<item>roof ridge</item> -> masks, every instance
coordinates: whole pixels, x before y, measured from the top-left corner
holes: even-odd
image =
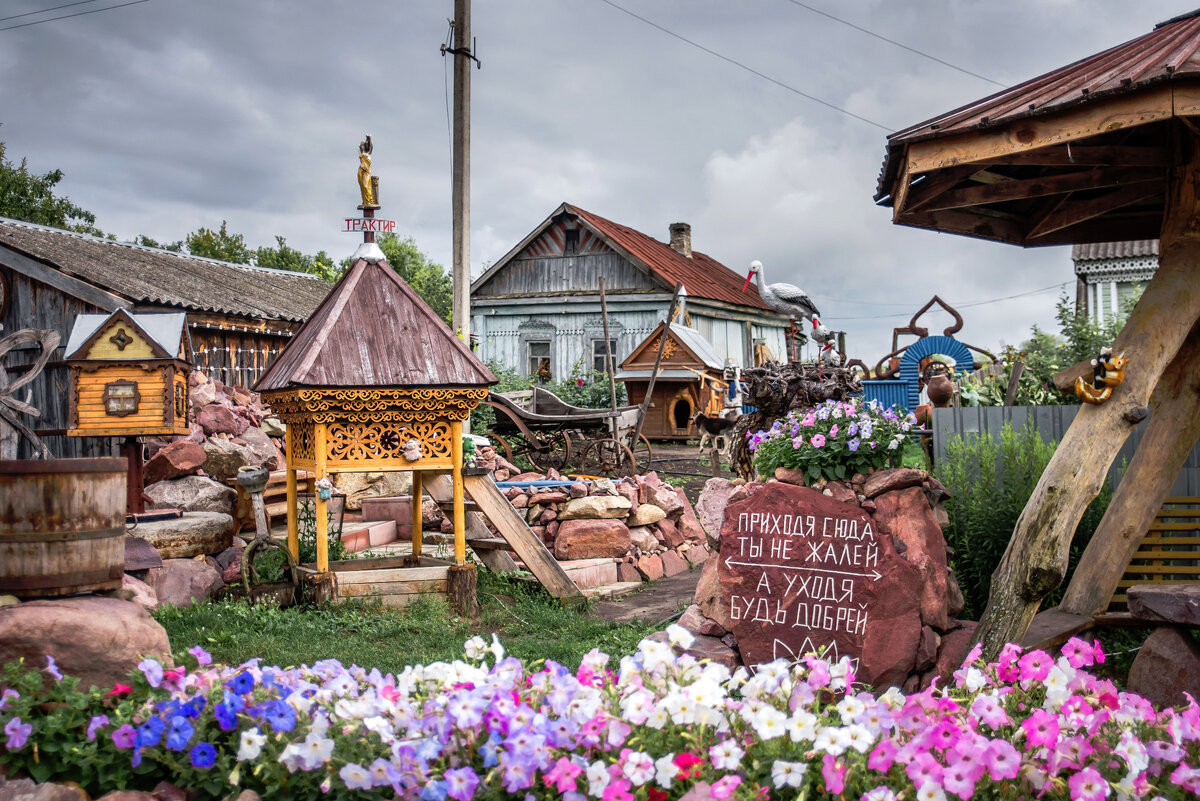
[[[239,263],[143,245],[136,243],[106,238],[71,230],[0,216],[0,224],[8,224],[20,227],[73,237],[106,245],[177,257],[185,260],[205,262],[227,267],[284,275],[298,276],[324,282],[320,277],[310,273]]]

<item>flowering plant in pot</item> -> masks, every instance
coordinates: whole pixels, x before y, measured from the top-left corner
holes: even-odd
[[[899,464],[903,445],[916,420],[913,415],[895,407],[885,408],[878,401],[853,398],[848,401],[828,401],[813,408],[793,411],[767,429],[746,433],[759,475],[770,478],[779,466],[804,471],[806,483],[811,485],[821,480],[847,480],[857,473],[866,474],[878,469]]]

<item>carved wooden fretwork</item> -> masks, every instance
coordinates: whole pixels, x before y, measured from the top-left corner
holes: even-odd
[[[311,420],[302,419],[288,422],[288,430],[291,435],[291,447],[293,452],[288,454],[289,459],[297,459],[312,462],[315,458],[315,425]]]
[[[450,425],[445,422],[437,421],[392,425],[387,424],[335,423],[328,426],[326,447],[328,462],[363,461],[375,461],[391,459],[402,459],[401,450],[404,444],[413,439],[420,443],[422,458],[451,458],[451,444]]]
[[[265,399],[279,417],[290,424],[294,421],[305,420],[315,423],[408,423],[465,420],[469,414],[487,395],[487,387],[464,388],[378,389],[293,389],[263,393]]]
[[[664,360],[669,360],[675,355],[677,348],[675,341],[669,337],[664,345],[662,345],[663,349],[662,353]],[[656,353],[660,345],[661,337],[657,337],[648,347],[648,352],[652,352]]]

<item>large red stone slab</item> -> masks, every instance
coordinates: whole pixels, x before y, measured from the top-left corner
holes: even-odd
[[[1130,587],[1128,593],[1128,607],[1131,615],[1135,618],[1157,622],[1168,622],[1195,627],[1200,626],[1200,584],[1169,584],[1164,586],[1145,585]]]
[[[145,463],[143,470],[143,481],[146,486],[162,481],[196,473],[203,465],[207,457],[205,450],[200,444],[187,440],[182,440],[169,444],[158,450],[152,458]]]
[[[923,580],[921,592],[921,613],[923,623],[939,630],[947,629],[949,616],[947,555],[945,541],[923,489],[918,486],[878,495],[874,500],[876,508],[874,517],[880,533],[900,540],[906,547],[905,558],[920,570]]]
[[[631,540],[629,531],[623,521],[610,519],[567,520],[560,523],[554,545],[554,555],[561,560],[586,559],[604,557],[622,557],[631,549]]]
[[[873,520],[856,505],[840,503],[812,489],[776,482],[764,486],[747,499],[727,506],[722,530],[718,572],[722,596],[741,655],[748,666],[783,658],[793,660],[824,647],[829,658],[848,656],[858,661],[858,679],[878,687],[901,682],[914,666],[921,633],[920,602],[921,572],[898,555],[889,537],[879,537]]]
[[[1127,684],[1128,691],[1142,696],[1161,708],[1180,706],[1187,703],[1186,693],[1200,699],[1200,648],[1186,630],[1164,626],[1155,629],[1142,646],[1130,669]]]

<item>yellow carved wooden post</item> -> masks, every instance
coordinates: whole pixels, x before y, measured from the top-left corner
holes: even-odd
[[[316,541],[316,561],[318,571],[323,573],[328,570],[328,526],[327,503],[320,497],[319,488],[316,493],[314,506]],[[317,482],[326,477],[326,446],[327,424],[319,423],[315,425],[314,438],[314,466],[315,478]]]
[[[287,493],[287,542],[289,550],[295,560],[299,560],[298,538],[297,483],[296,470],[294,466],[296,456],[294,450],[293,426],[288,425],[285,430],[285,440],[286,458],[285,469]]]
[[[464,487],[462,473],[463,453],[462,430],[462,421],[452,421],[450,425],[453,486],[453,522],[455,561],[455,565],[465,565],[465,504]]]
[[[422,553],[423,515],[422,511],[423,497],[423,474],[421,470],[413,470],[412,475],[411,498],[412,539],[411,537],[413,559],[414,563],[418,561]]]

